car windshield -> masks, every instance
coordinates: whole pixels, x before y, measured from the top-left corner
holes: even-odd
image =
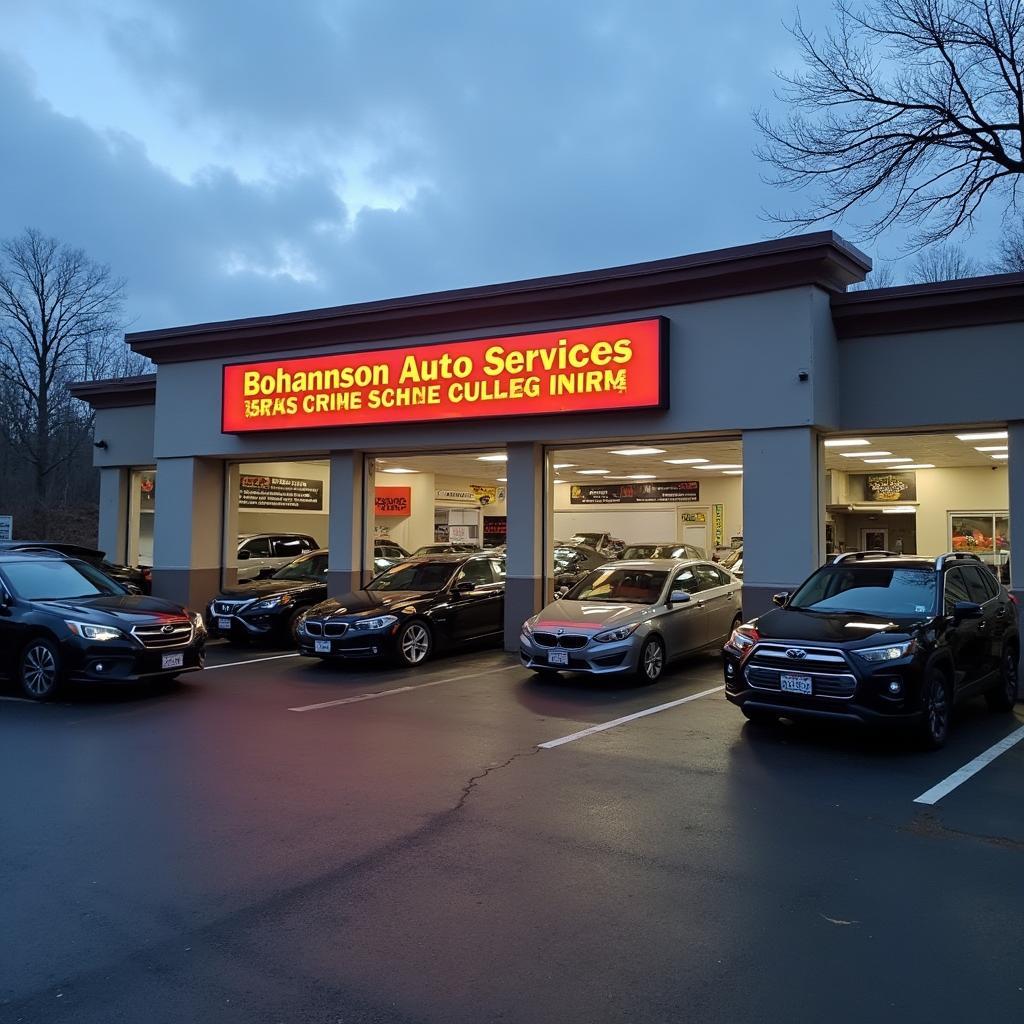
[[[742,549],[734,549],[724,556],[720,561],[720,565],[727,569],[729,569],[735,565],[742,557]]]
[[[92,566],[82,561],[62,561],[45,559],[10,563],[4,567],[6,573],[15,592],[24,600],[68,600],[99,596],[123,595],[128,592]]]
[[[328,566],[328,555],[323,553],[300,556],[273,574],[272,578],[278,580],[320,580],[326,575]]]
[[[423,561],[410,563],[400,563],[386,570],[367,585],[367,591],[407,591],[430,592],[443,588],[449,581],[460,564],[456,562],[436,562]]]
[[[664,571],[630,568],[601,568],[593,571],[567,595],[568,599],[579,601],[614,601],[649,605],[656,603],[662,592],[668,573]]]
[[[571,543],[583,545],[591,547],[595,547],[605,535],[601,533],[577,533],[571,539]]]
[[[627,546],[621,555],[624,560],[646,559],[656,557],[662,545],[650,544],[641,544]]]
[[[564,547],[560,548],[556,548],[553,554],[555,569],[563,569],[575,563],[577,559],[581,557],[580,553],[577,549],[570,547]]]
[[[936,602],[935,572],[927,568],[904,568],[841,563],[820,569],[798,590],[789,603],[789,607],[801,610],[837,613],[863,613],[889,615],[916,615],[933,613]]]

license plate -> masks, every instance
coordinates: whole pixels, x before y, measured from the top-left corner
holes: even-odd
[[[557,650],[548,651],[548,663],[554,665],[569,665],[569,657],[567,651]]]
[[[315,653],[331,653],[331,641],[327,640],[316,640],[314,643],[314,647]]]
[[[784,674],[781,677],[781,690],[789,692],[812,695],[812,677],[808,676]]]
[[[161,660],[161,665],[162,669],[180,668],[183,667],[184,657],[184,653],[174,653],[172,654],[163,654]]]
[[[231,618],[221,617],[217,619],[217,629],[224,631],[230,631],[231,627]]]

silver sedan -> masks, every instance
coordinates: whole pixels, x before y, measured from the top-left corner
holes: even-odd
[[[632,674],[646,682],[657,682],[668,662],[704,649],[722,645],[742,619],[740,600],[742,584],[720,567],[704,560],[650,560],[610,562],[592,571],[569,591],[523,624],[520,640],[521,663],[546,678],[565,671],[593,674]]]

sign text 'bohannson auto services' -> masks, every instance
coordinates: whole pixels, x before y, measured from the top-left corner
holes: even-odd
[[[661,317],[531,334],[230,365],[224,366],[222,426],[227,433],[400,422],[437,421],[487,417],[605,411],[661,407],[666,401],[667,322]]]

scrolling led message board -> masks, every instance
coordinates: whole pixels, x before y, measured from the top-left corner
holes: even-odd
[[[591,412],[664,407],[667,403],[667,321],[661,317],[556,331],[399,348],[390,348],[224,366],[222,428],[226,433],[469,419],[473,418]]]

